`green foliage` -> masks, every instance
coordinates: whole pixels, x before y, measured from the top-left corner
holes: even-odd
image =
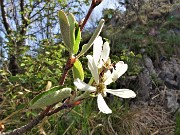
[[[65,52],[65,48],[61,45],[51,46],[44,44],[43,43],[40,50],[39,48],[39,55],[38,55],[34,58],[28,55],[23,57],[21,61],[21,68],[23,68],[26,73],[27,74],[19,74],[18,76],[23,84],[25,85],[23,86],[33,85],[33,89],[37,90],[37,91],[42,89],[45,85],[48,80],[52,81],[53,84],[57,84],[58,82],[59,77],[58,75],[62,72],[63,66],[62,68],[64,61],[65,63],[65,58],[62,58],[62,54],[63,56]],[[45,56],[47,57],[44,57]]]
[[[126,51],[128,50],[123,50],[121,56],[120,55],[121,60],[122,60],[126,63],[128,64],[128,75],[130,76],[134,75],[138,75],[142,69],[140,65],[140,61],[142,60],[142,55],[140,54],[135,55],[132,51],[130,52]]]
[[[95,100],[93,99],[89,99],[89,101],[82,104],[74,108],[73,111],[72,111],[67,114],[66,112],[61,118],[60,116],[58,121],[56,121],[57,126],[55,130],[55,134],[63,134],[67,133],[65,134],[69,135],[77,133],[75,134],[89,134],[91,130],[91,121],[94,114],[95,117],[96,113],[92,111],[94,110],[92,106],[95,102]]]

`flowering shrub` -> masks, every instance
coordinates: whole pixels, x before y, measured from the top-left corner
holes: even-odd
[[[115,64],[111,64],[111,61],[109,57],[110,49],[108,41],[103,44],[102,37],[99,36],[105,21],[102,19],[97,27],[88,43],[83,45],[81,51],[79,51],[79,46],[81,39],[81,32],[89,17],[89,16],[94,8],[101,3],[102,0],[92,0],[91,6],[87,15],[81,26],[79,25],[72,13],[67,14],[62,10],[58,12],[58,16],[60,24],[61,33],[64,45],[69,54],[63,73],[59,81],[59,85],[52,87],[52,83],[50,81],[47,83],[46,90],[42,92],[38,95],[34,97],[28,105],[28,108],[32,110],[36,109],[43,108],[43,111],[34,118],[31,122],[26,125],[16,129],[10,132],[4,134],[9,134],[13,135],[22,134],[30,130],[42,120],[47,116],[50,116],[64,109],[71,108],[80,104],[81,104],[81,101],[93,96],[93,97],[97,97],[97,104],[100,111],[106,114],[112,113],[112,111],[107,105],[103,97],[106,97],[106,92],[122,98],[133,98],[137,96],[132,90],[126,89],[107,89],[106,86],[115,81],[127,71],[128,65],[121,61],[120,61]],[[91,47],[93,45],[93,55],[87,55],[86,57],[88,60],[88,67],[92,75],[92,77],[88,85],[84,81],[84,72],[83,67],[79,58],[87,52]],[[66,77],[68,73],[71,68],[73,73],[73,79],[74,85],[68,87],[64,85]],[[77,89],[81,91],[85,91],[84,93],[78,94]],[[3,119],[0,123],[3,126]],[[4,121],[7,119],[5,117]]]

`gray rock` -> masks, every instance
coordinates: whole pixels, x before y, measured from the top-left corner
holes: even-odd
[[[164,84],[165,84],[167,88],[176,90],[180,88],[179,87],[177,82],[173,80],[166,79],[164,82]]]
[[[167,88],[176,90],[180,90],[180,85],[179,87],[180,83],[180,60],[177,58],[171,58],[170,61],[165,60],[160,63],[161,65],[161,70],[158,76],[160,80],[161,79],[163,81]]]
[[[145,54],[144,56],[143,54],[144,63],[145,67],[146,67],[150,74],[155,74],[155,72],[152,60]]]
[[[173,90],[170,90],[170,89],[166,91],[167,106],[167,107],[171,112],[175,112],[180,106],[178,102],[177,103],[178,99],[178,96],[177,91]]]
[[[150,92],[152,89],[152,80],[151,76],[155,74],[155,72],[153,64],[151,59],[145,54],[143,54],[143,56],[144,70],[139,74],[138,78],[139,82],[139,88],[140,86],[138,93],[140,95],[138,95],[140,98],[140,100],[145,101],[147,101],[148,100],[150,96]]]
[[[167,72],[164,71],[160,72],[161,73],[157,76],[160,78],[164,81],[167,79],[172,80],[174,79],[174,74],[170,72]]]
[[[138,96],[138,102],[149,103],[147,104],[154,103],[154,105],[159,104],[166,106],[172,113],[176,111],[180,106],[180,59],[175,57],[173,57],[170,59],[163,58],[163,59],[159,61],[158,65],[160,65],[160,68],[155,68],[151,59],[147,56],[146,51],[147,50],[143,49],[141,51],[143,58],[142,64],[143,70],[138,76],[138,83],[139,88],[137,92]],[[158,97],[156,98],[152,98],[153,96]]]
[[[140,74],[138,77],[139,83],[139,88],[140,86],[138,93],[138,97],[139,95],[140,100],[145,101],[147,101],[149,98],[149,92],[152,88],[152,84],[150,74],[149,76],[149,71],[147,69],[143,69],[145,70],[141,73]]]

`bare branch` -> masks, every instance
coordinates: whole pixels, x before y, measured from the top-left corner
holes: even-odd
[[[12,34],[11,33],[11,29],[9,24],[7,20],[7,16],[5,10],[4,0],[0,0],[1,11],[3,22],[3,24],[5,28],[8,35]]]
[[[99,5],[103,0],[92,0],[92,2],[87,14],[80,28],[81,30],[81,32],[87,22],[91,14],[95,7]]]
[[[26,15],[24,11],[24,0],[20,0],[20,7],[22,22],[22,28],[20,32],[21,35],[25,35],[27,26],[29,25],[28,22],[28,18],[26,18]]]
[[[17,18],[17,14],[16,7],[14,3],[14,0],[11,0],[12,10],[13,18],[15,22],[17,28],[18,25],[19,27],[19,22]]]
[[[38,14],[43,10],[44,10],[48,3],[47,1],[41,9],[40,9],[30,17],[30,19],[34,17]]]

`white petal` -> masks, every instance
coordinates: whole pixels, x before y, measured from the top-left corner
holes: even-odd
[[[106,114],[112,113],[112,111],[107,105],[104,99],[101,94],[98,94],[97,99],[98,109],[102,112]]]
[[[104,84],[107,85],[108,85],[113,82],[112,78],[112,74],[110,70],[109,70],[105,72],[104,75],[104,80],[105,80]]]
[[[122,98],[135,98],[136,97],[136,93],[135,95],[134,91],[127,89],[108,89],[104,90],[108,93],[109,93]]]
[[[98,72],[98,68],[94,61],[94,58],[90,55],[85,56],[87,57],[88,61],[88,66],[91,72],[92,76],[93,76],[96,83],[99,84],[99,77]]]
[[[101,57],[99,61],[98,68],[101,68],[104,64],[105,63],[106,63],[109,57],[110,49],[108,41],[107,43],[106,41],[102,47],[103,48],[101,53]]]
[[[110,51],[109,43],[107,42],[105,42],[103,46],[103,49],[101,55],[101,59],[105,62],[108,60]]]
[[[78,78],[76,80],[75,78],[74,84],[77,88],[78,89],[82,91],[88,91],[92,92],[96,91],[96,88],[85,83]]]
[[[100,37],[100,36],[96,38],[94,42],[93,49],[93,57],[96,64],[97,66],[99,61],[99,60],[101,56],[103,42],[102,37]]]
[[[112,80],[113,79],[114,82],[127,71],[128,66],[126,63],[125,65],[123,61],[119,61],[115,66],[115,71],[114,69],[112,74],[113,74]]]

